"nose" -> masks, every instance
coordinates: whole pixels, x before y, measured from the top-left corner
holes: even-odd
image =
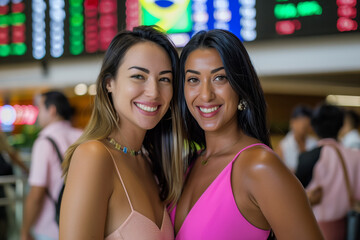
[[[159,95],[159,83],[156,78],[151,78],[149,79],[148,80],[145,89],[145,95],[151,98],[157,98]]]
[[[200,87],[200,96],[203,101],[207,102],[211,101],[214,97],[215,96],[213,87],[210,81],[203,81]]]

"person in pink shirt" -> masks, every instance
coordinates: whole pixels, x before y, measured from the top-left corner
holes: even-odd
[[[28,181],[30,189],[25,201],[23,221],[21,232],[21,240],[29,240],[33,239],[40,240],[54,240],[58,239],[59,231],[58,226],[55,220],[55,206],[53,201],[50,197],[57,200],[63,183],[61,163],[54,147],[47,137],[50,137],[56,144],[61,154],[64,154],[68,147],[80,137],[82,131],[71,126],[70,120],[73,110],[64,94],[57,91],[51,91],[41,94],[38,104],[39,111],[38,120],[39,125],[43,128],[35,142],[32,149],[30,172]]]
[[[350,203],[347,191],[345,176],[338,150],[344,160],[352,192],[355,199],[360,199],[360,154],[359,150],[346,148],[337,139],[338,133],[343,124],[344,113],[340,108],[331,105],[323,104],[315,108],[311,121],[312,127],[320,139],[318,143],[320,150],[313,162],[314,154],[307,154],[308,157],[302,159],[301,165],[306,165],[306,162],[312,162],[311,167],[306,170],[311,174],[312,172],[312,177],[306,188],[311,202],[313,206],[313,211],[326,240],[341,240],[345,239],[346,233],[346,215],[350,208]]]

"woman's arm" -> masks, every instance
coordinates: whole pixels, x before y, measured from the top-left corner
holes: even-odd
[[[316,240],[323,239],[322,235],[316,221],[304,190],[301,184],[296,178],[277,157],[273,152],[263,149],[255,149],[249,159],[255,159],[249,166],[247,188],[252,199],[254,199],[257,205],[273,230],[278,240],[286,240],[290,239],[295,240],[299,239]]]
[[[72,158],[66,181],[64,193],[61,205],[60,220],[60,239],[65,240],[96,240],[103,240],[108,204],[113,188],[113,163],[109,154],[105,148],[100,142],[95,141],[91,141],[82,144],[76,149]]]

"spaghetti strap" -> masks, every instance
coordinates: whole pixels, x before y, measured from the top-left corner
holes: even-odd
[[[255,146],[262,146],[260,145],[267,147],[268,149],[272,149],[265,144],[261,143],[254,143],[256,144],[252,144],[245,147],[238,152],[235,156],[231,162],[232,164],[242,152],[247,149]],[[232,165],[231,163],[230,165]]]
[[[129,196],[126,188],[122,178],[120,174],[119,170],[117,166],[114,158],[111,152],[106,145],[101,142],[109,153],[115,166],[115,168],[117,172],[121,183],[123,187],[129,203],[131,210],[132,211],[134,211],[132,204],[132,203]]]

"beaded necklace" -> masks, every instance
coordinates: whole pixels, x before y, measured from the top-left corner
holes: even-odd
[[[121,145],[112,138],[107,138],[108,142],[114,146],[114,148],[122,152],[126,153],[130,153],[130,155],[135,156],[140,155],[142,153],[141,149],[137,151],[135,150],[130,149],[127,147]]]

